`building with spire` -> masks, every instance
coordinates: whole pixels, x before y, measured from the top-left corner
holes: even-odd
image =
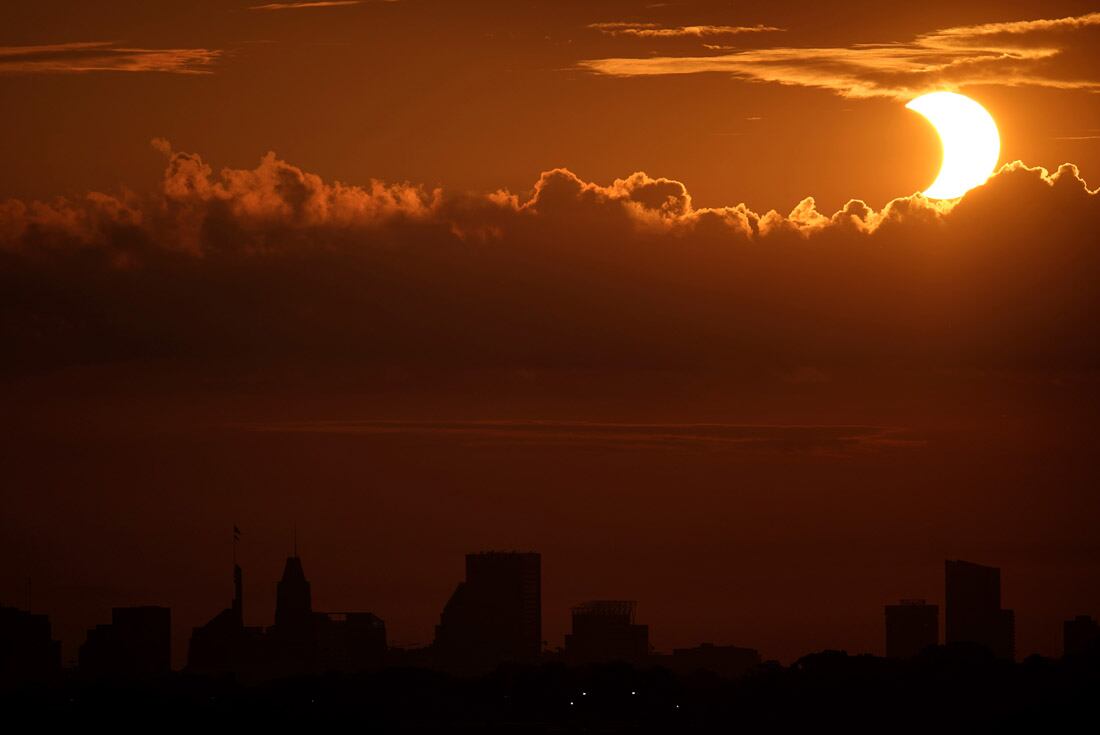
[[[385,622],[370,612],[315,613],[312,606],[312,590],[296,548],[286,560],[282,575],[276,586],[275,624],[265,629],[246,626],[243,617],[242,572],[239,565],[234,564],[234,598],[232,604],[205,625],[193,630],[189,652],[188,669],[199,673],[234,674],[252,680],[294,675],[335,671],[352,672],[377,668],[383,665],[386,652]]]
[[[282,576],[276,587],[275,625],[268,629],[269,646],[272,656],[272,665],[275,670],[286,674],[311,673],[317,670],[317,651],[316,628],[312,606],[311,586],[305,575],[301,560],[296,549],[294,553],[286,559]]]
[[[281,579],[277,584],[275,616],[275,630],[285,635],[295,636],[307,634],[311,626],[312,616],[312,603],[311,586],[306,578],[300,557],[296,553],[286,559]]]

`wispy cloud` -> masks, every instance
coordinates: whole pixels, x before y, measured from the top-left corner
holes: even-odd
[[[767,32],[778,32],[786,29],[761,24],[749,26],[711,25],[666,26],[654,23],[628,22],[602,22],[589,24],[588,28],[613,36],[630,36],[644,38],[661,38],[702,37]]]
[[[1026,34],[1040,31],[1073,30],[1092,25],[1100,25],[1100,11],[1077,16],[1071,16],[1055,19],[1040,19],[1020,21],[997,22],[942,29],[926,35],[925,38],[937,37],[942,38],[953,37],[968,39],[984,36],[993,36],[1007,34]]]
[[[189,48],[152,49],[122,46],[116,42],[74,42],[60,44],[0,47],[0,73],[17,74],[115,72],[156,72],[182,74],[208,74],[224,53],[219,49]]]
[[[295,10],[302,9],[314,9],[356,5],[362,4],[363,0],[318,0],[306,2],[279,2],[256,5],[248,8],[249,10],[260,11]]]
[[[587,446],[605,449],[746,452],[784,452],[839,455],[862,451],[920,447],[926,443],[909,435],[903,429],[861,425],[748,425],[713,423],[613,423],[527,420],[449,421],[318,420],[235,425],[241,430],[269,433],[344,434],[403,437],[414,439],[446,440],[478,445]]]
[[[954,88],[979,84],[1010,86],[1030,85],[1066,89],[1100,89],[1094,61],[1097,38],[1081,38],[1081,32],[1100,28],[1100,12],[1071,17],[985,24],[947,28],[920,35],[910,41],[852,45],[845,47],[779,47],[752,49],[719,55],[597,59],[581,61],[579,66],[598,73],[616,76],[638,76],[707,73],[724,73],[747,80],[820,88],[853,98],[886,97],[904,99],[934,88]]]

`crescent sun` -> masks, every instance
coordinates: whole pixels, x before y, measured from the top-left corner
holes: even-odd
[[[1000,136],[992,116],[976,101],[963,95],[951,92],[942,91],[923,95],[912,100],[905,106],[925,117],[938,133],[943,147],[943,158],[940,171],[933,183],[923,192],[924,196],[935,199],[952,199],[960,197],[971,189],[984,183],[994,171],[1000,155]]]

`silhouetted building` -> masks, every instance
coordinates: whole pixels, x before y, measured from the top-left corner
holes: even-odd
[[[262,628],[245,626],[243,614],[243,573],[240,566],[234,564],[234,596],[231,606],[223,610],[205,625],[193,628],[189,647],[187,668],[191,671],[208,674],[253,674],[265,664],[262,647],[263,641]]]
[[[355,672],[379,668],[384,665],[386,654],[386,632],[384,622],[374,614],[367,612],[347,612],[343,613],[314,613],[317,648],[317,668],[321,671]]]
[[[435,632],[433,648],[437,663],[445,668],[468,671],[491,669],[502,662],[520,662],[536,660],[541,652],[541,560],[539,553],[486,552],[466,555],[466,578],[457,587],[445,606]]]
[[[387,647],[385,655],[385,663],[387,667],[403,669],[431,669],[435,663],[435,655],[431,645],[425,646],[397,647]]]
[[[1092,653],[1100,654],[1100,624],[1090,616],[1080,615],[1063,623],[1063,656],[1071,656]]]
[[[171,637],[170,610],[166,607],[142,606],[113,608],[111,623],[99,625],[88,631],[87,639],[79,650],[79,665],[81,673],[92,676],[144,677],[165,674],[171,670]]]
[[[311,587],[305,576],[300,557],[295,554],[287,558],[282,577],[277,585],[277,591],[275,615],[275,627],[288,635],[301,634],[311,629],[312,609]]]
[[[60,671],[61,660],[60,643],[52,639],[51,627],[48,615],[36,614],[10,607],[0,606],[0,683],[7,684],[31,681],[44,681],[55,677]]]
[[[1015,624],[1013,611],[1001,609],[1000,569],[964,561],[946,560],[945,565],[945,643],[975,643],[986,647],[995,655],[1002,658],[1015,659]]]
[[[615,661],[640,662],[649,654],[648,626],[635,623],[636,603],[632,601],[599,600],[587,602],[572,609],[572,632],[565,636],[564,656],[569,662],[584,663]]]
[[[900,604],[885,606],[886,656],[890,658],[910,658],[916,656],[929,647],[937,645],[939,641],[939,606],[927,604],[923,599],[900,600]]]
[[[740,677],[763,662],[759,653],[756,649],[728,645],[724,646],[705,643],[695,647],[689,648],[674,649],[667,663],[670,669],[680,674],[689,674],[700,671],[706,671],[730,678]]]
[[[333,671],[356,672],[382,667],[386,653],[386,633],[383,621],[370,612],[325,613],[312,611],[311,587],[305,575],[301,559],[295,554],[287,558],[276,592],[275,624],[266,630],[243,624],[242,573],[239,566],[234,566],[234,602],[205,625],[193,629],[187,669],[200,673],[215,674],[234,674],[252,680],[299,674],[320,673]]]
[[[268,644],[272,669],[276,672],[284,674],[315,672],[318,668],[316,629],[312,608],[311,587],[305,576],[300,557],[295,554],[286,559],[282,576],[277,584],[276,597],[275,624],[268,631]]]

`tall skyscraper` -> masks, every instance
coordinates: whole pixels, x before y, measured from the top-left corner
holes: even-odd
[[[1001,608],[1000,569],[959,560],[946,560],[945,565],[945,642],[949,644],[966,642],[983,645],[1000,658],[1013,659],[1015,655],[1014,635],[1015,631],[1014,612]]]
[[[572,608],[572,632],[565,636],[564,654],[567,660],[578,663],[613,661],[642,662],[649,654],[648,626],[635,623],[636,603],[632,601],[597,600]]]
[[[503,662],[534,661],[541,652],[541,560],[539,553],[485,552],[466,555],[466,579],[459,584],[444,608],[436,632],[433,648],[438,662],[446,668],[473,670],[489,669]]]
[[[885,606],[886,656],[890,658],[910,658],[917,655],[926,648],[937,645],[939,636],[938,606],[925,603],[922,599],[901,600],[899,604]]]

